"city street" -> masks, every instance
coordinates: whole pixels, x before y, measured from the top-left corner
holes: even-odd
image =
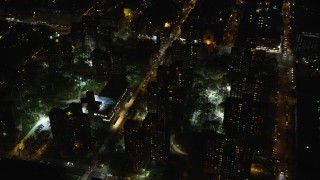
[[[128,103],[126,103],[124,107],[122,109],[119,114],[119,117],[112,127],[111,131],[117,131],[117,130],[122,128],[126,119],[126,115],[129,109],[132,105],[137,97],[144,88],[151,78],[150,77],[155,75],[155,70],[157,66],[164,63],[162,58],[166,51],[171,45],[173,41],[177,39],[180,35],[180,29],[182,25],[187,18],[189,13],[193,9],[196,4],[197,0],[191,0],[190,3],[186,3],[182,11],[176,20],[174,20],[173,29],[168,41],[160,46],[160,50],[159,51],[152,61],[153,62],[153,66],[151,68],[147,73],[136,90],[131,97]]]
[[[274,168],[275,178],[279,180],[284,179],[294,179],[295,176],[294,171],[295,162],[294,158],[295,140],[295,116],[296,100],[295,93],[294,72],[293,67],[294,61],[294,57],[291,51],[289,35],[290,35],[291,29],[290,23],[292,20],[290,15],[293,10],[293,0],[284,2],[283,6],[284,16],[283,15],[284,23],[284,32],[282,41],[283,47],[281,53],[277,55],[277,59],[279,64],[278,70],[279,78],[278,86],[279,85],[277,100],[277,115],[275,129],[273,137],[274,142],[273,155],[275,162]]]

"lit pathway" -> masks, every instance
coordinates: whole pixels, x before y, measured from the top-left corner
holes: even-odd
[[[172,135],[170,138],[171,145],[171,149],[172,153],[173,153],[183,156],[187,156],[188,154],[182,150],[181,151],[180,145],[175,143],[175,135]]]

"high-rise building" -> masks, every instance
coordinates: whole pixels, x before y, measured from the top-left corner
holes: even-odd
[[[166,88],[162,88],[159,92],[157,96],[157,107],[158,119],[161,123],[166,124],[167,124],[168,121],[171,120],[171,104],[169,98],[169,93],[167,89]]]
[[[59,42],[53,41],[53,40],[49,42],[46,52],[45,56],[49,65],[50,68],[53,69],[60,68],[66,65],[69,65],[73,63],[72,54],[72,48],[70,43],[66,41],[62,38],[61,39],[60,37]]]
[[[246,78],[240,75],[239,75],[235,77],[231,80],[231,85],[230,83],[231,88],[230,93],[230,97],[234,97],[241,98],[245,92],[245,87],[247,83],[246,80]]]
[[[297,53],[304,55],[317,53],[318,55],[320,52],[320,33],[304,32],[297,34],[296,37],[294,47],[294,51]]]
[[[318,153],[320,150],[320,128],[319,124],[320,114],[320,99],[319,92],[320,90],[318,85],[319,81],[319,53],[320,27],[315,25],[320,19],[320,9],[317,1],[295,1],[294,10],[294,24],[295,40],[293,49],[297,58],[302,56],[295,68],[296,95],[297,95],[295,123],[291,123],[291,120],[288,121],[289,131],[296,136],[295,141],[292,135],[288,137],[289,144],[296,144],[296,157],[295,162],[297,162],[296,171],[296,179],[320,179],[320,174],[318,173],[320,169],[318,163],[320,160],[320,154]],[[289,103],[291,102],[289,97]]]
[[[74,51],[87,54],[92,52],[91,51],[96,47],[97,38],[98,34],[97,30],[97,26],[93,24],[84,22],[76,22],[78,23],[73,23],[70,25],[71,31],[70,36],[71,34],[72,39],[72,43],[74,48]]]
[[[146,167],[150,159],[150,154],[149,137],[142,127],[140,122],[133,120],[129,119],[125,122],[124,129],[124,133],[125,151],[127,156],[132,162],[132,167],[134,172],[139,172],[143,171]]]
[[[155,160],[162,161],[166,160],[169,154],[170,150],[170,136],[169,129],[164,126],[163,124],[158,121],[158,117],[156,113],[148,113],[144,120],[142,124],[145,131],[147,132],[149,140],[150,154],[151,158]]]
[[[110,74],[117,75],[126,75],[126,71],[125,56],[122,50],[116,48],[112,50],[110,54]]]
[[[171,64],[169,68],[169,72],[168,77],[170,82],[169,83],[173,85],[179,86],[183,86],[187,90],[191,89],[193,82],[193,68],[189,67],[183,67],[183,65],[181,61],[177,61],[177,62]]]
[[[101,10],[96,12],[95,13],[95,14],[98,18],[100,23],[100,27],[103,29],[106,29],[107,32],[119,30],[123,25],[125,21],[125,15],[123,11],[123,7],[119,2],[115,1],[109,1],[107,2],[101,6]],[[104,8],[110,10],[103,10]]]
[[[293,16],[294,18],[294,28],[292,28],[292,32],[294,29],[294,32],[299,33],[297,34],[304,32],[316,33],[320,33],[320,29],[319,26],[315,26],[315,22],[319,22],[320,18],[320,10],[318,4],[317,5],[318,2],[314,0],[309,0],[307,1],[296,1],[294,2],[293,11],[291,11],[295,13],[288,14]]]
[[[181,30],[181,36],[185,39],[190,42],[202,44],[202,34],[200,26],[201,26],[200,23],[199,19],[200,17],[198,13],[194,11],[191,11],[187,19],[183,24]]]
[[[185,106],[186,98],[186,89],[185,89],[181,86],[168,85],[166,88],[162,88],[159,92],[157,96],[157,108],[158,118],[160,122],[171,127],[180,128],[181,123],[184,117]]]
[[[147,86],[147,111],[151,113],[157,113],[157,97],[159,90],[158,83],[154,81],[149,81],[148,85]]]
[[[263,50],[256,49],[252,51],[252,54],[250,64],[251,66],[249,67],[253,68],[257,67],[262,64],[262,63],[266,61],[266,52],[267,51]]]
[[[133,142],[132,137],[136,134],[137,134],[139,130],[140,130],[142,126],[140,122],[131,119],[127,119],[124,125],[124,137],[125,149],[127,156],[132,157],[132,153],[134,146],[133,147]]]
[[[70,115],[68,118],[68,121],[70,121],[71,131],[73,135],[72,134],[71,140],[72,145],[73,143],[73,148],[75,151],[80,150],[87,150],[90,148],[91,142],[91,136],[90,123],[88,114],[81,113],[79,114]]]
[[[256,102],[267,102],[267,87],[265,87],[265,84],[259,75],[254,76],[250,74],[250,75],[245,76],[242,74],[236,73],[233,75],[235,75],[233,79],[231,80],[231,84],[230,97],[233,97],[242,98],[244,95],[249,94],[253,96],[253,101]]]
[[[225,130],[228,135],[229,136],[236,137],[239,135],[240,123],[242,107],[241,98],[239,98],[227,97],[225,103],[224,114],[224,118],[223,125]]]
[[[225,111],[223,125],[225,129],[228,136],[242,139],[246,141],[249,140],[256,142],[263,134],[263,127],[266,120],[266,104],[258,102],[254,102],[252,95],[246,95],[241,98],[236,98],[228,97],[226,100]]]
[[[245,180],[250,178],[250,172],[253,155],[253,148],[242,143],[241,141],[232,139],[227,139],[224,145],[222,158],[220,170],[220,179],[241,179]]]
[[[297,178],[304,178],[311,179],[315,178],[319,179],[320,175],[316,173],[320,170],[318,165],[317,165],[320,159],[319,150],[320,152],[320,126],[319,122],[320,116],[320,97],[319,92],[320,88],[314,85],[319,82],[319,78],[314,77],[310,79],[302,78],[297,81],[297,120],[295,125],[296,129],[295,131],[297,139],[296,138],[297,156]],[[294,141],[289,135],[288,141]],[[289,123],[288,126],[294,126],[294,124]]]
[[[229,69],[229,72],[234,73],[238,73],[247,74],[249,69],[249,64],[247,56],[249,56],[251,52],[250,48],[246,49],[245,51],[241,48],[237,47],[233,47],[231,50],[231,56],[232,58]]]
[[[175,41],[174,40],[170,49],[171,58],[171,62],[173,63],[177,61],[181,61],[185,60],[186,49],[186,45],[185,42],[176,40]]]
[[[187,89],[182,86],[179,86],[173,89],[173,91],[171,98],[170,96],[169,98],[171,106],[170,105],[171,111],[171,117],[170,126],[178,129],[181,127],[181,123],[183,122],[186,112],[185,111],[185,107],[186,103],[187,93],[186,94]]]
[[[205,47],[202,43],[202,41],[198,40],[193,40],[187,43],[189,58],[189,62],[188,66],[191,67],[196,67],[194,68],[201,66],[203,64],[203,60],[205,53]]]
[[[157,112],[159,117],[159,121],[166,124],[170,121],[170,125],[180,125],[176,122],[182,122],[184,112],[186,99],[187,97],[187,93],[191,90],[193,82],[193,68],[189,68],[183,67],[183,63],[181,61],[177,61],[172,64],[168,67],[169,66],[159,66],[157,70],[157,81],[160,89],[157,95]]]
[[[280,48],[282,32],[282,18],[281,11],[282,7],[279,4],[268,1],[253,0],[255,1],[251,1],[245,2],[244,12],[241,21],[239,29],[239,36],[237,37],[242,37],[245,41],[241,43],[243,47],[249,44],[255,48],[264,50],[272,52],[279,52]]]
[[[225,136],[220,134],[212,133],[208,133],[206,136],[205,149],[204,168],[204,172],[208,173],[213,174],[214,178],[214,179],[218,179],[218,178],[220,174],[222,161],[223,159],[223,155],[225,140]]]
[[[142,172],[145,170],[150,159],[149,140],[148,135],[147,137],[145,133],[142,128],[137,133],[133,135],[132,140],[132,144],[133,148],[132,151],[132,155],[133,171],[136,172]]]
[[[84,152],[90,148],[91,142],[91,135],[89,115],[82,113],[82,107],[80,103],[73,103],[68,106],[70,107],[64,109],[60,109],[54,108],[49,112],[49,116],[52,134],[54,140],[60,151],[60,155],[64,157],[68,157],[78,153]]]
[[[55,144],[55,145],[59,147],[60,155],[60,156],[65,157],[67,157],[71,155],[71,146],[69,143],[69,142],[71,138],[71,134],[67,132],[69,131],[68,126],[67,117],[66,113],[63,109],[53,108],[49,113],[49,115],[51,130]]]
[[[161,88],[165,80],[166,79],[169,72],[169,67],[164,65],[159,65],[157,68],[157,75],[156,79],[157,77],[157,81],[159,84]]]
[[[108,73],[110,73],[111,62],[110,61],[110,54],[106,51],[103,50],[99,48],[96,48],[91,52],[92,66],[94,70],[94,71],[98,77],[102,77],[103,78],[107,77]]]
[[[151,158],[157,160],[162,161],[166,160],[170,152],[170,138],[169,129],[164,126],[165,125],[159,124],[154,126],[149,130],[150,136],[150,145],[149,143],[150,148],[150,152]]]

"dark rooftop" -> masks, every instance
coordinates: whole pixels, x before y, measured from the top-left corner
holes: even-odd
[[[118,100],[128,85],[128,83],[125,76],[115,75],[113,76],[112,76],[106,85],[100,93],[99,96],[111,98],[114,100]]]
[[[30,179],[34,180],[37,179],[56,180],[60,180],[67,179],[66,170],[65,168],[34,162],[14,159],[0,158],[0,167],[1,171],[0,175],[0,179]]]

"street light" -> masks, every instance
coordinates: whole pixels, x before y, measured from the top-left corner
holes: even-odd
[[[20,143],[18,146],[19,157],[18,155],[19,159],[21,159],[21,152],[23,149],[23,144]]]

